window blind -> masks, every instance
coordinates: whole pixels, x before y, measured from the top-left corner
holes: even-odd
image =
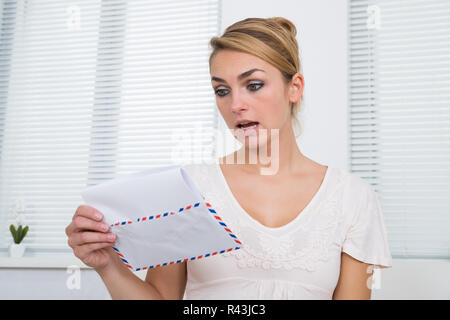
[[[352,171],[368,181],[378,194],[383,211],[392,255],[398,258],[450,258],[450,0],[350,0],[349,5],[349,80],[350,166]]]
[[[214,94],[210,84],[208,61],[210,52],[209,39],[218,34],[220,26],[220,0],[127,1],[123,0],[93,1],[7,0],[2,2],[0,38],[0,245],[3,253],[12,241],[8,226],[15,221],[11,212],[15,202],[20,199],[25,205],[24,219],[30,230],[24,241],[28,254],[33,255],[69,251],[64,230],[78,206],[83,203],[80,193],[85,187],[147,168],[209,159],[213,158],[213,140],[212,129],[217,127],[217,113]],[[184,148],[187,136],[190,142],[191,149],[179,151],[181,141]]]

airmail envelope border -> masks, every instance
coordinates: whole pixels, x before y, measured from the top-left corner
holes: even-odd
[[[124,226],[135,223],[150,222],[154,220],[182,213],[185,214],[193,207],[197,207],[200,205],[206,205],[207,209],[212,213],[217,221],[237,244],[241,246],[236,247],[210,253],[206,253],[202,255],[178,260],[150,266],[140,267],[135,268],[129,264],[124,254],[119,251],[116,247],[112,247],[120,258],[124,263],[127,267],[133,271],[137,271],[157,268],[158,267],[205,258],[207,257],[232,251],[233,249],[237,250],[241,248],[242,244],[229,228],[223,221],[212,207],[210,203],[206,202],[199,202],[192,205],[189,205],[184,208],[180,208],[177,213],[173,212],[167,212],[156,215],[149,216],[137,218],[136,220],[127,220],[114,223],[109,226],[112,228]]]

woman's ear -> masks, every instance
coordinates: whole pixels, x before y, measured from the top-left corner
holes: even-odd
[[[295,73],[297,74],[294,74],[290,83],[289,94],[289,101],[294,103],[300,100],[303,94],[304,84],[304,80],[303,76],[299,73]]]

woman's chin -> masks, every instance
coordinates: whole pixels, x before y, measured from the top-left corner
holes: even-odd
[[[266,146],[268,141],[268,131],[270,130],[263,128],[257,128],[257,130],[252,130],[249,132],[245,132],[241,130],[236,130],[234,136],[241,144],[245,145],[246,148],[251,149],[257,149]]]

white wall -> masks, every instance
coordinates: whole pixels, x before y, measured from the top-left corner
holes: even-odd
[[[301,59],[305,81],[305,106],[302,122],[304,133],[298,142],[302,152],[318,162],[348,169],[347,121],[347,0],[276,0],[249,0],[245,1],[223,0],[222,31],[230,24],[246,17],[261,17],[282,16],[292,20],[297,27]],[[69,276],[65,268],[20,268],[0,267],[0,299],[16,298],[37,299],[103,299],[108,295],[100,279],[93,270],[81,270],[81,289],[68,289],[66,283]],[[416,260],[402,260],[394,259],[392,269],[382,270],[379,279],[379,288],[373,290],[372,299],[450,299],[450,261]],[[225,124],[221,121],[221,127],[226,128]]]
[[[391,300],[395,299],[418,300],[431,300],[450,299],[450,262],[446,260],[412,259],[393,259],[393,267],[391,268],[382,270],[378,286],[374,280],[375,287],[372,291],[372,300],[382,299]]]

